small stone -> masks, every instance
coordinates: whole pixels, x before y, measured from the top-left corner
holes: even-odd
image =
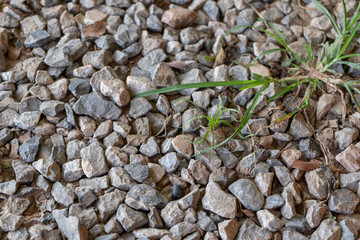
[[[246,179],[239,179],[228,187],[229,191],[243,204],[245,208],[251,210],[255,211],[259,210],[263,207],[264,203],[264,197],[260,192],[257,187],[255,183],[250,180]]]
[[[139,117],[143,116],[147,113],[152,109],[152,105],[144,98],[135,98],[130,101],[130,106],[129,115],[133,118],[135,119]]]
[[[343,152],[339,153],[335,158],[348,172],[355,172],[359,170],[360,168],[360,149],[355,146],[352,143],[350,146],[346,148]]]
[[[15,127],[14,122],[14,120],[17,116],[18,118],[18,113],[15,111],[11,109],[6,109],[5,111],[1,112],[0,117],[0,128],[9,127]]]
[[[246,220],[242,225],[238,233],[237,238],[238,239],[265,239],[269,240],[272,239],[273,235],[270,231],[264,228],[261,228],[255,224],[252,220]]]
[[[54,117],[61,112],[64,111],[64,102],[59,101],[55,100],[51,100],[49,101],[44,101],[40,106],[40,110],[44,115],[49,116],[50,116]]]
[[[24,184],[31,183],[33,180],[35,172],[33,167],[20,160],[13,160],[11,163],[13,169],[15,174],[16,180],[17,183]]]
[[[3,146],[13,138],[13,132],[8,128],[2,128],[4,129],[0,130],[0,147],[2,147]]]
[[[197,214],[197,224],[200,228],[201,229],[205,231],[213,231],[217,229],[216,225],[212,219],[203,211],[199,211]]]
[[[125,204],[120,204],[120,205],[117,211],[116,216],[118,220],[126,231],[130,232],[134,230],[139,228],[148,223],[148,220],[145,213],[134,210],[129,207]]]
[[[327,240],[334,239],[340,239],[341,235],[341,228],[340,226],[335,220],[331,219],[326,219],[322,221],[320,225],[314,233],[312,234],[310,239],[312,240],[317,239],[329,239]]]
[[[70,239],[75,239],[84,240],[88,238],[88,231],[81,225],[79,220],[78,218],[73,216],[68,216],[67,218],[66,210],[53,210],[52,213],[60,231],[65,238]]]
[[[356,192],[358,189],[358,185],[360,181],[360,173],[358,172],[352,172],[354,173],[344,174],[340,174],[339,180],[341,189],[342,188],[346,188],[352,191]]]
[[[290,183],[295,181],[295,179],[293,175],[292,175],[287,167],[283,166],[274,166],[275,174],[278,180],[283,187],[287,186]]]
[[[314,205],[313,203],[307,211],[306,216],[306,220],[309,225],[311,228],[315,228],[321,223],[323,216],[327,210],[328,209],[326,205],[321,203],[319,204],[315,203]]]
[[[69,182],[73,182],[79,180],[84,174],[83,170],[81,166],[81,160],[79,159],[74,159],[76,160],[66,162],[62,167],[63,179]]]
[[[234,219],[230,219],[232,220],[225,220],[219,223],[218,224],[219,236],[220,234],[221,239],[235,239],[235,238],[240,226],[240,222]]]
[[[172,144],[176,152],[182,157],[187,158],[185,159],[190,159],[193,154],[193,148],[192,144],[186,137],[182,135],[178,135],[172,140]]]
[[[176,153],[172,152],[173,153],[167,153],[166,155],[159,159],[159,164],[165,168],[168,173],[172,173],[176,171],[176,170],[180,165],[180,159]]]
[[[320,151],[315,143],[309,139],[302,139],[304,140],[300,140],[299,145],[299,150],[301,151],[302,155],[303,156],[307,159],[314,159],[320,156]]]
[[[83,115],[87,115],[95,119],[102,118],[106,119],[117,120],[120,116],[122,111],[113,103],[109,101],[106,100],[97,93],[96,92],[92,92],[92,93],[81,96],[75,104],[74,103],[73,109],[76,114]]]
[[[17,230],[21,225],[23,222],[23,217],[15,214],[9,213],[4,213],[0,218],[0,227],[4,232],[8,232]]]
[[[76,194],[79,201],[79,203],[80,203],[86,207],[88,207],[95,202],[98,198],[90,187],[84,187],[80,186],[75,189],[75,194]]]
[[[171,234],[175,236],[179,236],[183,237],[192,233],[198,230],[196,224],[185,221],[183,222],[181,222],[170,228],[170,230]]]
[[[147,185],[143,184],[139,184],[132,187],[126,196],[125,201],[126,204],[133,208],[137,210],[143,210],[148,211],[150,207],[155,206],[153,207],[162,208],[167,204],[167,199],[163,196],[158,191]]]
[[[181,74],[177,75],[177,79],[180,84],[195,83],[206,82],[207,80],[203,73],[203,72],[198,69],[193,69],[183,74]],[[199,88],[191,88],[193,89],[179,90],[179,93],[182,95],[190,95],[198,89]]]
[[[224,192],[217,183],[213,182],[209,182],[206,187],[206,191],[204,196],[202,200],[202,205],[204,209],[211,211],[225,218],[232,218],[236,217],[237,213],[237,205],[236,198],[234,197],[230,194]]]
[[[230,184],[236,180],[237,176],[235,171],[227,167],[221,167],[217,169],[210,174],[209,181],[215,182],[215,183],[219,184],[220,187],[224,189],[228,189],[227,188]]]
[[[296,139],[303,138],[307,138],[312,136],[313,134],[313,132],[306,122],[304,118],[301,113],[299,113],[295,115],[292,121],[290,126],[289,133]]]
[[[159,63],[159,64],[150,69],[151,79],[156,87],[167,87],[178,84],[177,83],[177,80],[173,71],[167,64],[163,63]]]
[[[129,47],[129,46],[137,41],[140,37],[140,29],[137,25],[133,24],[125,25],[127,24],[123,24],[119,26],[115,34],[114,33],[114,38],[116,42],[120,47],[125,48]]]
[[[166,206],[166,207],[161,210],[161,216],[164,222],[167,227],[172,227],[179,223],[183,221],[184,217],[184,213],[179,207],[178,203],[176,202],[169,202]]]
[[[297,232],[293,230],[287,230],[283,232],[282,237],[283,240],[290,240],[294,239],[303,240],[308,240],[308,238],[303,235],[302,234]]]
[[[164,13],[162,16],[161,21],[166,24],[173,28],[182,28],[187,26],[194,22],[197,16],[198,15],[194,12],[181,7],[176,7],[178,8],[173,8],[166,11]]]
[[[335,97],[333,95],[329,94],[323,94],[319,99],[317,103],[316,118],[317,120],[321,120],[327,113],[332,107],[335,101]]]
[[[189,171],[194,178],[196,182],[201,184],[205,185],[208,183],[208,179],[210,174],[205,165],[199,160],[195,160],[191,159],[188,167]]]
[[[96,69],[100,69],[108,65],[112,60],[110,53],[106,50],[100,50],[98,51],[90,51],[85,54],[82,58],[82,61],[83,65],[90,65]]]
[[[339,223],[342,230],[341,239],[345,240],[346,239],[356,239],[358,235],[358,232],[353,223],[352,223],[348,220],[343,220]]]
[[[48,43],[51,39],[50,35],[47,31],[43,30],[38,30],[33,33],[27,36],[26,40],[24,42],[24,46],[27,48],[33,48],[40,47]]]
[[[14,119],[14,124],[18,127],[22,129],[27,131],[31,131],[38,123],[40,119],[41,113],[37,111],[28,111],[30,112],[25,112],[20,115]]]
[[[130,101],[130,95],[126,88],[126,86],[124,82],[118,79],[113,79],[111,80],[101,81],[100,86],[100,91],[104,96],[108,97],[115,103],[120,107],[123,107],[127,105]]]
[[[45,58],[44,61],[45,64],[51,67],[58,67],[56,68],[64,67],[68,67],[72,65],[72,60],[69,54],[70,54],[68,48],[62,47],[53,47],[49,49]]]
[[[313,195],[316,199],[321,200],[325,199],[328,196],[329,184],[324,174],[321,169],[316,169],[305,173],[305,180],[308,186],[309,191],[311,195]]]
[[[61,171],[58,165],[54,161],[45,159],[40,159],[32,163],[32,166],[42,175],[49,180],[53,182],[60,180],[61,175]]]
[[[328,204],[330,211],[337,213],[346,214],[353,214],[355,209],[360,201],[358,197],[351,191],[347,189],[336,189],[330,196],[328,202]]]
[[[146,77],[134,76],[129,76],[126,78],[126,82],[128,89],[128,90],[132,96],[145,92],[153,90],[156,90],[156,88],[153,83],[150,79]],[[150,96],[146,97],[146,99],[150,100],[154,100],[158,98],[158,94],[157,94]]]
[[[8,181],[0,183],[0,193],[8,195],[14,195],[17,190],[18,185],[16,181],[15,180],[12,180]]]
[[[268,196],[271,194],[272,185],[273,181],[274,173],[268,172],[270,173],[266,173],[260,172],[256,175],[255,180],[255,182],[260,191],[263,195],[267,197]]]
[[[275,209],[280,207],[284,205],[285,203],[284,199],[279,195],[281,194],[275,194],[267,197],[265,203],[264,208],[267,209]]]
[[[94,143],[92,144],[91,144],[87,147],[83,148],[80,152],[81,160],[81,164],[85,175],[89,178],[103,175],[103,174],[108,172],[108,167],[105,160],[104,151],[100,146],[95,143]]]
[[[355,128],[351,128],[347,127],[339,131],[336,131],[334,135],[335,137],[335,144],[340,147],[338,148],[341,150],[343,150],[350,146],[352,142],[356,140],[359,135],[359,131]]]
[[[53,185],[51,192],[51,195],[54,197],[55,201],[67,207],[69,207],[73,202],[75,198],[75,195],[73,191],[69,188],[64,186],[59,182],[55,182]]]
[[[124,168],[120,167],[114,167],[112,168],[111,168],[108,174],[109,175],[110,183],[111,185],[120,189],[121,190],[130,190],[136,183],[125,170]]]
[[[285,202],[283,206],[281,208],[281,213],[283,217],[287,219],[291,219],[295,217],[296,216],[295,203],[294,199],[291,192],[284,189],[281,195]]]
[[[267,229],[270,231],[275,232],[279,230],[283,225],[283,223],[278,217],[273,214],[268,210],[264,209],[256,212],[257,217],[262,227]]]
[[[151,71],[151,68],[164,61],[167,57],[163,49],[156,49],[148,53],[142,58],[138,61],[138,64],[137,64],[140,69],[147,71]]]
[[[125,164],[124,168],[131,177],[133,179],[140,183],[144,182],[148,177],[149,179],[149,167],[146,165],[145,165],[134,163],[126,165]]]
[[[121,204],[125,198],[126,194],[127,193],[119,190],[114,190],[116,191],[108,192],[100,196],[99,197],[98,201],[95,202],[95,207],[98,209],[99,213],[99,220],[103,222],[106,222],[110,217],[114,215],[118,209],[120,203]],[[124,205],[128,208],[129,208],[126,204],[122,204]]]

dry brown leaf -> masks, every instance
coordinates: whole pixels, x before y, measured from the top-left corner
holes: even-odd
[[[104,34],[106,30],[105,31],[106,23],[102,21],[100,22],[96,22],[92,24],[85,26],[81,29],[83,35],[90,37],[98,37]]]
[[[215,61],[213,67],[214,68],[218,66],[223,64],[226,56],[225,54],[225,50],[224,52],[223,48],[221,48],[216,56]]]
[[[314,160],[307,162],[299,160],[297,160],[290,166],[293,168],[294,168],[305,171],[310,171],[317,168],[321,165],[322,165],[322,162],[315,160]]]

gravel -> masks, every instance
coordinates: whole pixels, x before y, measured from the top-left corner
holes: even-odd
[[[360,116],[346,91],[342,96],[337,89],[321,86],[311,94],[308,108],[281,122],[277,120],[295,110],[305,93],[304,85],[268,103],[269,98],[280,91],[281,85],[272,84],[262,93],[247,124],[235,138],[225,144],[200,154],[204,150],[227,139],[233,132],[229,125],[238,125],[234,112],[224,111],[220,117],[221,124],[205,135],[208,124],[207,116],[215,116],[221,98],[221,109],[234,108],[244,113],[251,105],[260,86],[245,89],[241,86],[185,89],[142,97],[137,94],[180,84],[204,83],[251,80],[254,74],[275,78],[285,76],[280,63],[289,56],[279,50],[260,57],[264,51],[279,48],[273,38],[256,29],[244,26],[223,35],[237,25],[250,25],[268,30],[264,22],[257,20],[259,13],[282,32],[291,49],[302,57],[307,57],[303,47],[311,40],[314,53],[325,38],[332,39],[335,33],[325,15],[317,11],[312,1],[304,0],[300,9],[297,1],[278,0],[274,1],[205,0],[133,1],[128,0],[32,1],[12,0],[0,3],[0,188],[2,211],[0,215],[0,237],[4,239],[159,239],[163,240],[178,239],[289,239],[357,239],[360,228],[359,196],[360,192],[360,146],[359,141]],[[359,77],[358,70],[338,64],[334,70],[345,76]],[[341,4],[330,1],[325,7],[341,19],[343,13]],[[348,18],[355,12],[357,0],[346,0]],[[355,57],[348,60],[356,64],[360,61]],[[358,50],[355,46],[349,54]]]

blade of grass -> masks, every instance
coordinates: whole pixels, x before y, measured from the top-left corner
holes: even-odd
[[[360,105],[353,93],[350,88],[348,84],[346,83],[343,84],[345,88],[348,92],[355,103],[355,104],[357,108],[359,112],[360,110]]]
[[[317,0],[312,0],[312,1],[315,5],[319,12],[323,13],[330,21],[335,31],[338,36],[342,36],[342,32],[340,31],[339,27],[336,22],[335,20],[325,7]]]
[[[335,63],[342,64],[349,66],[353,68],[358,69],[360,70],[360,65],[358,64],[346,61],[338,61]]]
[[[292,89],[300,83],[300,81],[297,82],[286,87],[282,89],[277,93],[270,97],[267,101],[268,103],[274,100],[280,96],[284,95],[286,93]]]
[[[343,11],[343,36],[345,36],[347,31],[347,16],[346,5],[344,0],[341,0]]]
[[[142,93],[139,94],[134,97],[143,97],[158,94],[186,89],[195,88],[206,88],[210,87],[227,86],[241,86],[254,84],[254,83],[258,81],[252,80],[231,80],[233,81],[215,82],[210,82],[192,83],[175,85],[170,87],[163,88]],[[268,81],[263,81],[264,84]]]

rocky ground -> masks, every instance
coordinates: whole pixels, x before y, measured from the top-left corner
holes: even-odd
[[[248,80],[251,73],[279,77],[287,73],[278,65],[287,57],[279,51],[263,57],[249,68],[244,67],[263,51],[277,47],[275,40],[251,28],[240,28],[222,39],[222,35],[232,27],[246,24],[266,28],[263,22],[256,20],[259,15],[274,23],[297,53],[304,54],[302,44],[312,40],[314,51],[324,39],[334,37],[330,22],[316,10],[310,0],[251,1],[251,7],[246,0],[154,0],[2,0],[0,4],[0,190],[0,234],[3,239],[83,239],[109,240],[114,239],[227,239],[273,239],[280,240],[305,239],[348,240],[357,238],[360,227],[360,148],[359,138],[360,116],[347,93],[343,96],[328,85],[312,96],[309,107],[289,120],[276,124],[274,120],[295,109],[304,92],[302,88],[266,105],[266,100],[280,89],[272,84],[261,96],[251,120],[241,133],[254,135],[245,139],[235,138],[219,148],[194,157],[194,153],[211,145],[212,135],[200,144],[191,144],[205,133],[206,120],[191,118],[216,111],[220,95],[223,105],[244,112],[251,103],[257,88],[240,91],[236,88],[191,89],[143,98],[134,98],[135,94],[177,84],[213,81]],[[232,129],[219,125],[214,135],[217,143],[231,135]],[[343,15],[339,1],[323,1],[336,16]],[[360,72],[339,66],[338,71],[358,78]],[[357,0],[346,0],[350,16],[356,8]],[[224,58],[215,62],[213,57],[224,49]],[[223,114],[222,119],[232,120],[230,115]]]

